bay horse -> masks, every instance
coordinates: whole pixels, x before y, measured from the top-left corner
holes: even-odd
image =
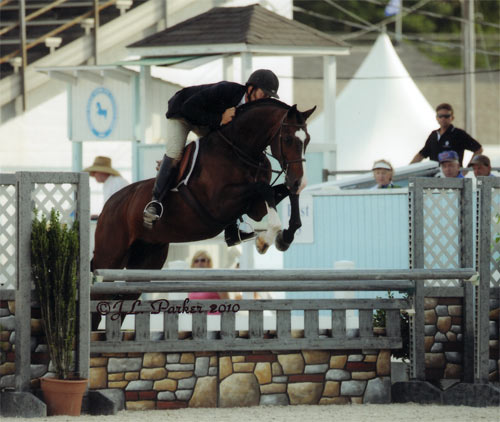
[[[260,221],[266,213],[270,214],[268,231],[257,238],[256,243],[259,252],[263,253],[274,241],[277,234],[276,227],[281,225],[274,205],[287,195],[296,193],[303,177],[303,156],[310,138],[306,126],[306,120],[316,108],[303,112],[271,98],[252,102],[241,106],[232,122],[209,134],[200,140],[198,157],[187,187],[199,204],[203,204],[208,215],[213,217],[210,225],[206,219],[200,217],[200,210],[188,203],[179,192],[169,192],[164,205],[165,211],[161,219],[156,222],[152,230],[143,227],[142,214],[144,207],[150,200],[154,179],[140,181],[127,186],[113,195],[106,203],[99,217],[95,234],[95,246],[91,269],[120,269],[125,267],[131,269],[160,269],[167,258],[169,243],[197,241],[214,237],[222,231],[227,224],[246,212],[253,220]],[[271,177],[271,164],[263,152],[270,144],[272,156],[278,160],[286,176],[285,187],[279,185],[273,189],[269,185]]]
[[[296,105],[291,106],[274,99],[261,99],[238,107],[236,115],[230,123],[210,133],[199,141],[198,155],[187,184],[168,194],[164,204],[164,213],[151,230],[143,226],[143,209],[150,200],[154,179],[140,181],[127,186],[116,193],[106,202],[98,220],[95,235],[95,245],[91,269],[161,269],[167,259],[169,243],[197,241],[214,237],[222,231],[225,226],[245,213],[258,222],[268,213],[268,230],[256,238],[256,248],[263,254],[274,241],[279,250],[286,250],[292,241],[296,230],[301,226],[299,208],[298,190],[304,173],[303,168],[304,156],[310,137],[307,131],[306,121],[316,108],[303,112],[298,111]],[[281,231],[281,224],[275,205],[289,194],[291,202],[292,211],[288,230]],[[270,186],[272,167],[264,152],[269,145],[273,157],[278,161],[285,176],[285,185]]]

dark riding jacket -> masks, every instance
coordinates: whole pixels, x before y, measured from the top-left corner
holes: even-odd
[[[212,129],[219,128],[222,115],[226,109],[237,106],[241,100],[246,91],[246,86],[236,83],[223,81],[218,83],[194,86],[185,88],[177,92],[168,102],[168,110],[166,114],[166,118],[184,118],[192,124],[199,126],[208,126]]]

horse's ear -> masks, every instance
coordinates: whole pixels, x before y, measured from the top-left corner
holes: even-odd
[[[313,107],[313,108],[304,112],[302,112],[302,117],[303,115],[304,120],[307,120],[310,116],[316,109],[316,106]]]
[[[297,111],[297,104],[294,104],[294,105],[290,107],[288,111],[288,115],[291,115],[296,113]]]

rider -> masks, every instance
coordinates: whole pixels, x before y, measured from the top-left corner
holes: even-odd
[[[169,137],[166,148],[166,153],[163,158],[156,178],[152,194],[152,201],[147,204],[143,212],[144,225],[150,229],[163,213],[162,201],[174,183],[176,175],[175,169],[182,155],[188,134],[192,131],[201,137],[223,125],[228,123],[233,119],[237,107],[248,102],[271,97],[279,98],[277,94],[279,83],[277,76],[270,70],[260,69],[252,73],[245,85],[224,81],[218,83],[188,87],[177,92],[168,102],[167,121],[167,133]],[[247,233],[239,231],[236,220],[225,227],[225,239],[229,247],[255,236],[255,233]]]

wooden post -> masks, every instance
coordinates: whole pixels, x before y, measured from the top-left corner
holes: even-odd
[[[492,194],[493,188],[500,189],[500,179],[492,177],[478,177],[479,199],[479,216],[478,220],[479,230],[477,244],[478,251],[479,283],[479,287],[477,291],[477,324],[476,341],[477,367],[475,377],[475,382],[482,383],[487,383],[489,374],[489,307],[490,289],[492,254],[492,223],[494,216],[492,213]]]
[[[463,282],[464,288],[463,310],[464,310],[463,328],[464,336],[464,354],[463,358],[464,378],[464,382],[473,382],[475,362],[474,355],[474,337],[475,301],[474,288],[471,283]],[[473,267],[473,236],[472,232],[473,226],[472,203],[472,179],[462,179],[464,184],[461,190],[460,205],[461,213],[460,217],[461,231],[460,242],[461,248],[460,267]]]
[[[462,5],[462,12],[464,21],[462,25],[463,51],[464,74],[464,89],[465,121],[465,129],[471,136],[475,136],[476,129],[475,124],[475,110],[476,106],[475,95],[475,40],[474,17],[474,0],[463,0]]]
[[[79,173],[76,198],[76,214],[79,224],[79,243],[80,249],[79,253],[78,274],[78,311],[77,322],[78,326],[77,341],[77,371],[81,378],[89,378],[90,354],[90,270],[89,265],[90,261],[89,257],[90,229],[90,200],[89,177],[88,173]]]
[[[32,284],[31,273],[31,246],[32,208],[31,194],[33,185],[28,172],[16,172],[17,210],[17,267],[16,272],[17,276],[15,300],[16,305],[15,320],[15,330],[16,334],[15,341],[15,357],[16,369],[15,386],[17,392],[30,391],[31,353],[31,288]]]
[[[424,315],[424,288],[424,280],[415,280],[415,291],[413,299],[413,303],[415,314],[410,320],[411,327],[413,328],[410,332],[410,355],[411,359],[410,372],[410,378],[423,381],[425,380],[425,360],[424,337],[425,322]],[[424,269],[424,231],[423,192],[422,179],[416,178],[410,178],[409,189],[411,198],[411,202],[410,206],[411,212],[410,236],[411,240],[411,260],[412,268],[417,269]]]
[[[20,32],[20,48],[22,61],[21,66],[21,84],[22,106],[22,110],[23,112],[27,110],[27,91],[26,76],[27,60],[26,37],[26,31],[25,8],[25,0],[19,0],[19,10]]]

